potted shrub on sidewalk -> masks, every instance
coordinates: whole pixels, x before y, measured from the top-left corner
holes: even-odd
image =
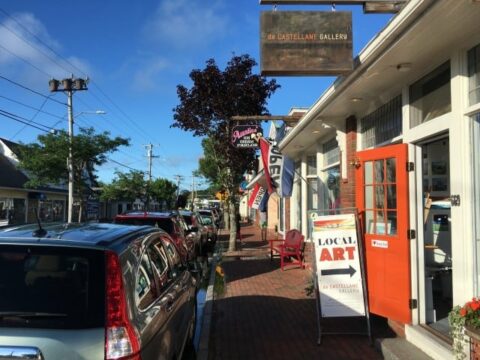
[[[453,352],[456,360],[462,360],[467,358],[467,354],[465,354],[464,348],[466,344],[470,343],[471,359],[480,359],[480,298],[475,298],[461,306],[457,306],[453,308],[448,317],[450,326],[450,331],[453,341]]]

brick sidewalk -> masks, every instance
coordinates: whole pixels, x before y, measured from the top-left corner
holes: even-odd
[[[315,299],[307,296],[305,290],[311,278],[311,271],[294,268],[281,272],[278,260],[271,261],[264,256],[268,253],[268,243],[262,243],[259,230],[252,226],[243,226],[242,231],[242,249],[255,248],[258,255],[251,260],[225,257],[222,264],[225,274],[226,290],[221,298],[216,298],[213,305],[212,326],[209,345],[209,359],[321,359],[382,359],[381,355],[369,344],[368,336],[354,335],[323,335],[321,346],[317,345],[318,332]],[[366,330],[364,318],[344,319],[329,324],[322,319],[323,331],[344,331],[358,328],[360,319],[361,332]],[[382,319],[372,319],[372,331],[374,336],[389,337],[393,336]],[[219,237],[219,245],[227,247],[227,235]]]

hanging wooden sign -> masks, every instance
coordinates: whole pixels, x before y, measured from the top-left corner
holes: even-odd
[[[261,74],[269,76],[310,75],[339,75],[351,71],[353,67],[352,32],[352,12],[320,12],[298,11],[269,11],[261,13]]]
[[[238,125],[234,126],[231,134],[231,141],[232,145],[238,148],[257,148],[258,144],[259,138],[263,136],[263,131],[260,125]]]

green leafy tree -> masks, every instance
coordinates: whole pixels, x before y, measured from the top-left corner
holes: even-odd
[[[164,203],[168,209],[174,207],[176,197],[177,187],[173,182],[162,178],[158,178],[153,181],[150,185],[149,190],[151,197],[160,203]]]
[[[38,142],[30,144],[21,144],[17,154],[20,162],[19,166],[28,172],[29,180],[24,186],[29,187],[36,187],[54,184],[66,184],[68,180],[68,172],[67,161],[69,150],[69,136],[67,132],[61,131],[55,134],[38,135]],[[91,186],[95,184],[97,177],[95,167],[104,164],[107,160],[107,154],[114,152],[121,146],[129,146],[129,140],[121,137],[111,138],[108,132],[96,134],[94,128],[81,128],[78,134],[73,137],[72,150],[73,163],[74,195],[80,201],[79,222],[82,221],[83,210],[85,206],[85,202],[90,191]]]
[[[177,92],[180,103],[174,110],[174,122],[172,126],[193,132],[194,136],[200,136],[205,137],[203,145],[205,151],[204,158],[199,164],[201,173],[214,184],[225,190],[230,217],[230,233],[229,250],[235,250],[236,230],[236,217],[235,194],[244,172],[252,166],[255,153],[254,149],[241,149],[233,148],[230,144],[231,117],[237,115],[264,115],[268,114],[266,106],[267,100],[279,86],[274,79],[269,81],[264,77],[253,73],[253,68],[257,65],[255,60],[248,55],[232,56],[223,72],[219,69],[214,59],[207,60],[204,70],[195,69],[191,71],[190,76],[193,83],[190,89],[182,85],[177,85]]]
[[[103,186],[100,198],[104,201],[126,201],[132,203],[137,199],[144,199],[147,190],[143,172],[136,170],[132,170],[127,173],[116,171],[115,176],[111,183]]]

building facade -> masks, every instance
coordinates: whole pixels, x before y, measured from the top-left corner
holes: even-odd
[[[335,82],[308,111],[299,123],[279,143],[280,151],[296,160],[299,172],[290,203],[290,223],[310,238],[309,215],[311,211],[334,213],[336,209],[357,208],[362,225],[366,253],[368,293],[371,312],[388,318],[392,327],[435,359],[451,358],[447,315],[452,307],[480,294],[480,163],[480,35],[478,24],[480,17],[480,2],[471,0],[411,0],[359,54],[353,71]]]

